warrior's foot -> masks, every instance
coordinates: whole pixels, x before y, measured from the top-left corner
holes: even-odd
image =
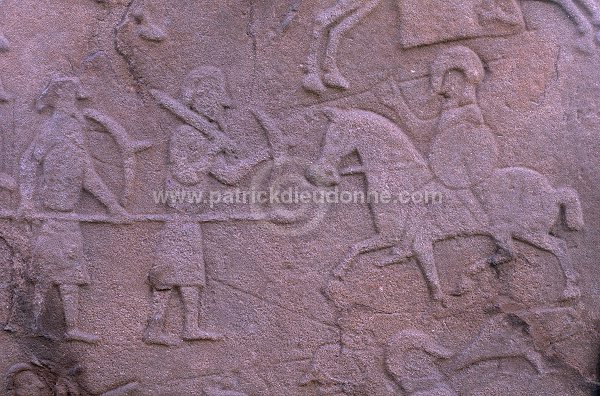
[[[147,332],[143,337],[143,341],[148,344],[160,345],[167,346],[176,346],[180,344],[182,340],[177,337],[168,334],[151,332]]]
[[[151,25],[149,25],[144,27],[140,28],[139,32],[139,36],[146,40],[156,42],[161,42],[165,40],[166,34],[160,29]]]
[[[70,330],[65,333],[65,339],[68,341],[78,341],[92,344],[96,343],[100,341],[100,337],[75,329],[74,330]]]
[[[325,92],[326,88],[318,74],[310,73],[304,78],[303,83],[303,88],[308,91],[319,94]]]
[[[189,329],[184,331],[182,338],[186,341],[198,341],[203,340],[216,341],[221,340],[224,338],[222,334],[215,333],[213,332],[203,331],[199,329]]]
[[[350,86],[349,82],[345,79],[339,71],[332,71],[324,74],[323,80],[326,85],[334,88],[338,88],[343,90],[347,90]]]
[[[567,283],[567,286],[563,292],[561,298],[562,301],[578,301],[581,296],[581,292],[580,290],[575,284],[571,283]]]

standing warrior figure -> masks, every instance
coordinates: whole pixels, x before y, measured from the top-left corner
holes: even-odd
[[[186,123],[176,129],[171,138],[169,146],[170,176],[166,183],[167,190],[206,191],[209,175],[224,184],[231,185],[238,183],[262,158],[230,162],[225,161],[225,157],[233,155],[233,143],[224,135],[226,112],[231,102],[226,91],[225,77],[221,70],[213,67],[201,67],[191,72],[183,86],[182,103],[159,91],[152,91],[153,95],[161,105],[172,112]],[[156,261],[148,277],[153,290],[153,309],[143,337],[146,343],[170,346],[179,343],[181,339],[165,333],[165,315],[172,292],[178,291],[184,307],[184,327],[182,337],[185,341],[221,339],[221,335],[202,330],[199,326],[200,298],[206,283],[202,228],[196,220],[168,221],[164,226],[156,252]],[[175,213],[191,215],[198,213],[199,202],[182,202],[174,198],[167,204]]]
[[[51,81],[38,100],[38,111],[50,109],[51,117],[46,121],[21,159],[21,183],[20,188],[21,198],[20,215],[29,218],[35,215],[36,195],[39,196],[39,204],[45,211],[58,214],[73,213],[83,190],[90,192],[114,214],[125,216],[125,211],[94,169],[93,161],[85,146],[85,118],[77,106],[77,100],[85,98],[80,81],[76,78],[59,78]],[[98,337],[84,332],[79,327],[79,289],[91,282],[84,260],[82,235],[78,221],[62,220],[47,220],[33,243],[32,256],[32,279],[35,284],[33,309],[34,331],[39,332],[47,294],[51,288],[58,287],[62,301],[66,326],[66,339],[91,343],[98,341]]]

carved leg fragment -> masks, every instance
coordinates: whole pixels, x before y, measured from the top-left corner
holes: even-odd
[[[182,297],[184,308],[184,328],[183,339],[187,341],[202,340],[217,340],[222,339],[222,335],[201,330],[198,323],[199,319],[200,292],[197,287],[181,287],[180,292]]]
[[[571,263],[570,258],[567,252],[567,248],[566,244],[563,240],[548,234],[542,235],[533,235],[520,235],[519,238],[542,250],[552,253],[558,260],[566,279],[566,286],[562,294],[561,299],[566,300],[577,300],[580,296],[580,291],[577,284],[578,275]]]
[[[324,92],[326,89],[321,78],[321,69],[319,59],[319,54],[323,42],[323,38],[326,34],[329,28],[336,23],[347,14],[349,10],[346,4],[338,4],[322,12],[316,17],[312,35],[312,41],[309,49],[309,53],[307,59],[307,74],[303,82],[303,87],[308,91],[318,93]]]
[[[307,59],[307,74],[303,82],[303,87],[309,92],[321,93],[326,89],[324,83],[330,86],[344,89],[348,88],[348,83],[338,70],[337,65],[337,55],[339,44],[344,33],[353,27],[372,11],[381,0],[369,0],[365,1],[353,0],[339,0],[337,4],[327,9],[317,16],[313,33],[313,37]],[[321,68],[319,62],[319,53],[326,35],[326,48],[323,68],[325,75],[321,77]]]
[[[65,335],[66,339],[70,341],[79,341],[89,343],[95,343],[99,341],[99,337],[83,332],[79,327],[79,297],[80,287],[76,285],[60,285],[59,288],[63,306],[66,325],[67,329]]]
[[[329,42],[326,50],[323,67],[324,73],[323,80],[327,86],[344,89],[349,89],[349,83],[341,73],[338,68],[337,59],[337,55],[340,43],[342,38],[345,33],[354,27],[373,11],[375,7],[379,4],[381,0],[368,0],[355,11],[344,19],[329,32]]]
[[[414,248],[415,255],[426,281],[433,300],[444,303],[444,297],[437,270],[434,257],[433,245],[431,240],[423,236],[419,236],[415,239]]]
[[[144,332],[143,340],[147,343],[168,346],[173,346],[178,344],[180,340],[164,332],[166,310],[171,296],[172,290],[160,290],[154,289],[153,294],[152,311],[146,328]]]

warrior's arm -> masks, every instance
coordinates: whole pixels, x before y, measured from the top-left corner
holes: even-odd
[[[160,90],[151,90],[152,95],[162,107],[168,110],[184,122],[200,132],[208,138],[212,140],[218,140],[229,141],[229,139],[219,130],[214,126],[205,118],[201,115],[191,110],[181,103]]]
[[[240,160],[233,164],[227,164],[221,155],[219,162],[215,163],[210,170],[210,174],[220,182],[227,185],[234,185],[240,182],[243,177],[245,176],[258,164],[269,159],[269,155],[262,153],[246,159]]]

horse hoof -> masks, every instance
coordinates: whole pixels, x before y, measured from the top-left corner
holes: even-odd
[[[320,94],[326,91],[326,88],[319,76],[314,74],[309,74],[304,78],[302,86],[306,90],[313,93]]]
[[[433,300],[437,303],[439,303],[443,308],[447,308],[447,303],[446,296],[442,293],[444,292],[435,292],[433,296]]]
[[[348,81],[338,72],[329,72],[324,74],[323,80],[327,86],[344,90],[348,89],[350,85]]]

